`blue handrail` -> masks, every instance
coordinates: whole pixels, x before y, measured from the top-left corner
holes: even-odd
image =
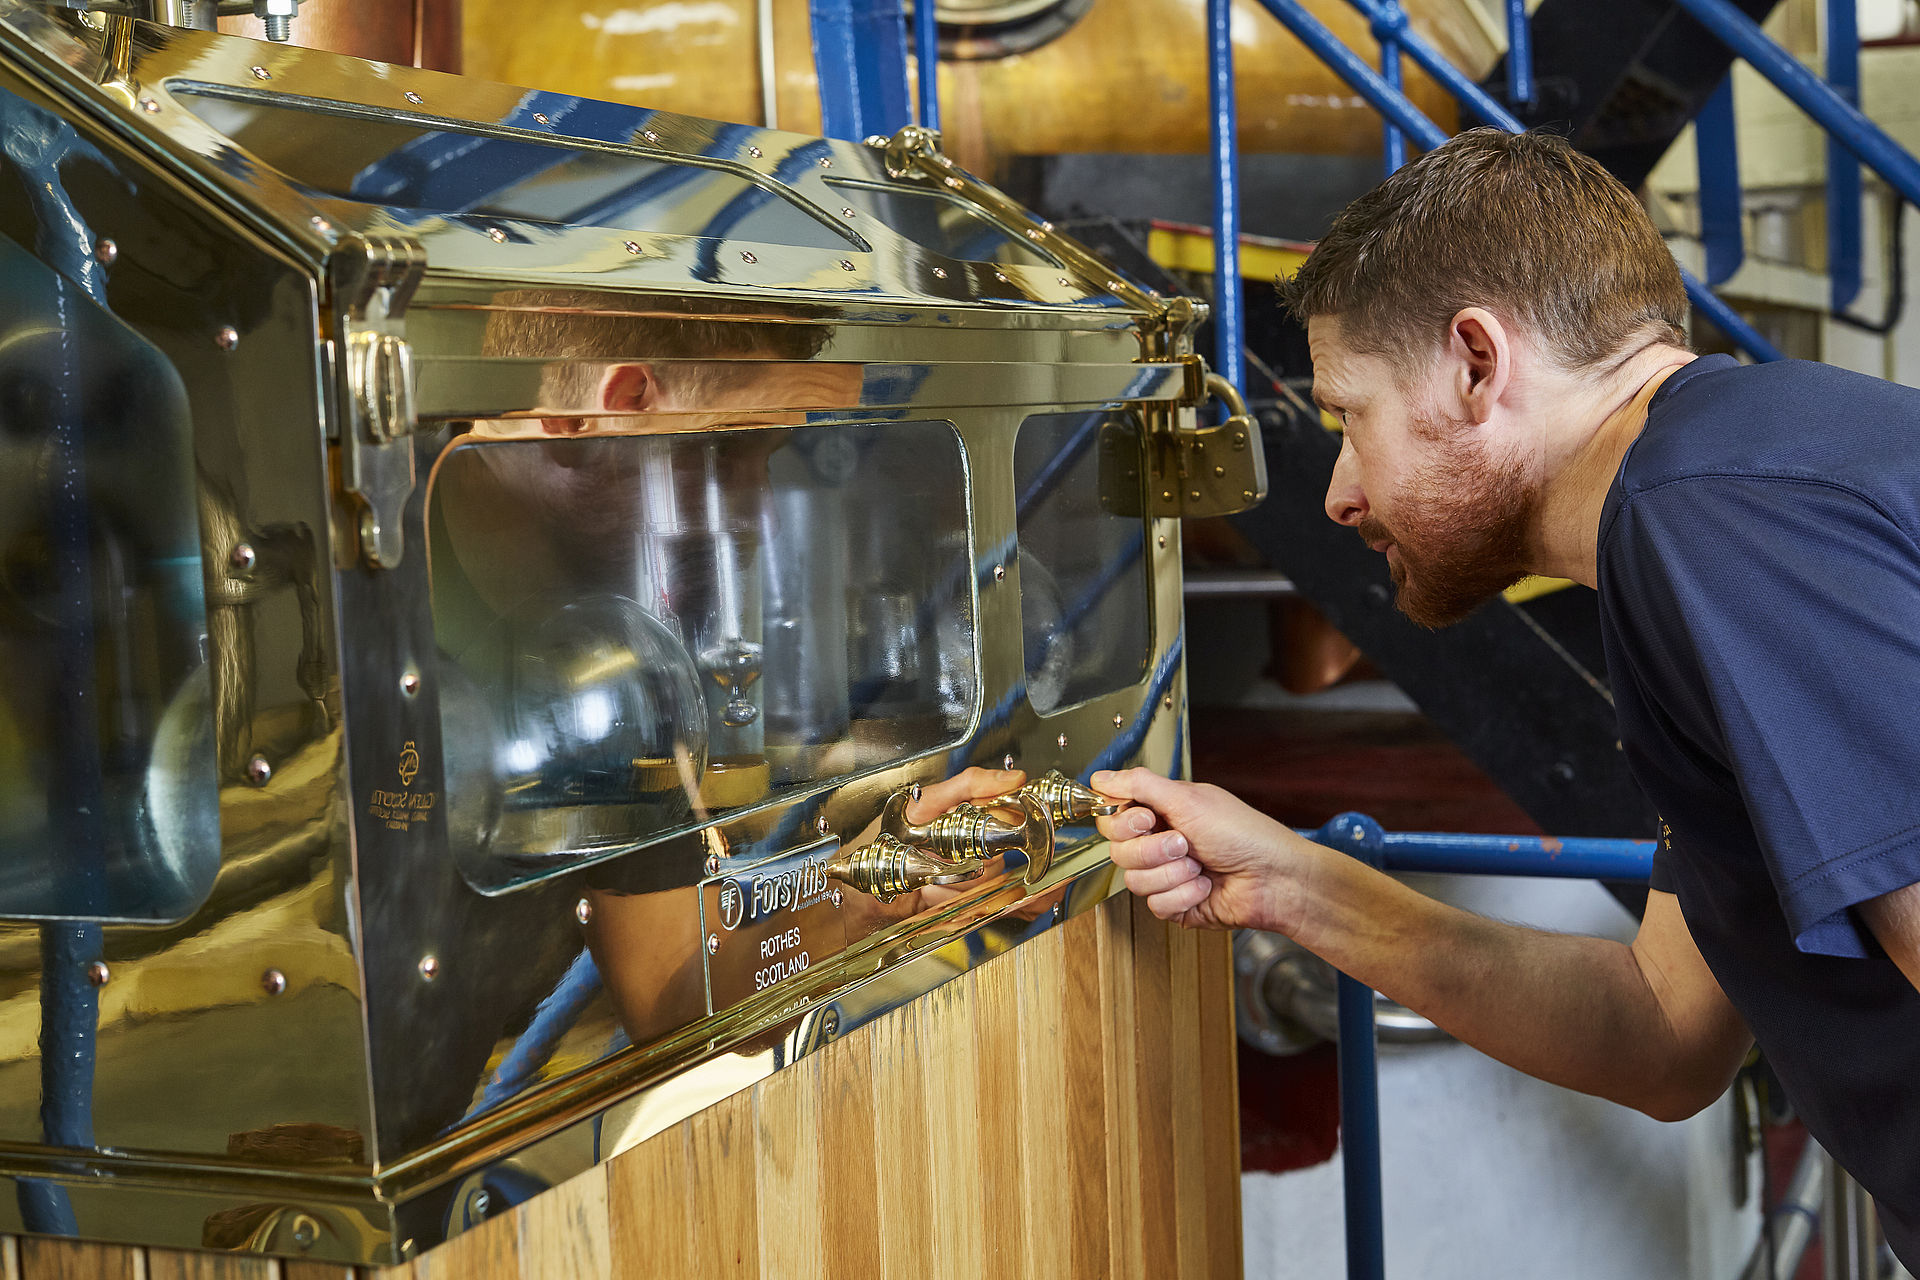
[[[1210,65],[1209,86],[1210,140],[1215,168],[1214,235],[1215,257],[1215,370],[1244,395],[1244,317],[1240,278],[1238,141],[1231,21],[1232,0],[1207,0]]]

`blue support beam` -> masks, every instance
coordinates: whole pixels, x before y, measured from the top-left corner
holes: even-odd
[[[1244,315],[1240,267],[1239,186],[1236,100],[1230,0],[1207,0],[1207,22],[1209,37],[1209,92],[1211,143],[1214,167],[1214,244],[1215,248],[1214,299],[1215,370],[1245,394]]]
[[[927,129],[938,130],[940,126],[938,71],[939,53],[937,10],[933,0],[915,0],[913,18],[918,99],[918,123]]]
[[[829,137],[858,141],[873,135],[889,136],[911,120],[907,84],[907,42],[905,17],[900,0],[811,0],[812,37],[822,105],[822,133]]]
[[[1518,119],[1416,32],[1412,29],[1406,11],[1396,3],[1387,3],[1383,0],[1349,0],[1367,20],[1376,39],[1383,41],[1391,39],[1398,43],[1413,61],[1483,123],[1512,132],[1521,132],[1525,128]]]
[[[1387,38],[1379,41],[1382,79],[1388,88],[1397,93],[1403,93],[1402,63],[1398,40]],[[1407,158],[1406,137],[1390,120],[1384,124],[1383,153],[1385,172],[1390,175],[1405,164]],[[1382,0],[1384,7],[1398,9],[1398,0]]]
[[[1920,204],[1920,162],[1869,120],[1852,104],[1763,33],[1760,27],[1728,0],[1678,0],[1680,6],[1769,80],[1810,117],[1910,202]]]
[[[1531,35],[1525,0],[1505,0],[1509,43],[1507,58],[1509,100],[1517,104],[1530,105],[1535,101],[1536,93],[1532,69]]]
[[[1736,136],[1732,76],[1730,71],[1695,119],[1695,126],[1701,236],[1706,258],[1705,283],[1712,287],[1725,282],[1739,269],[1744,257],[1743,205]]]
[[[1860,292],[1862,267],[1862,177],[1859,162],[1833,133],[1826,140],[1826,211],[1831,308],[1835,313],[1847,311]],[[1855,0],[1826,0],[1827,83],[1840,98],[1857,110],[1860,90],[1859,37]]]

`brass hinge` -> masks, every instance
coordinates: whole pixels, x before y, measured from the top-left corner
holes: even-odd
[[[1262,501],[1268,491],[1265,460],[1259,429],[1238,391],[1191,351],[1191,334],[1209,313],[1205,304],[1184,295],[1167,296],[1125,280],[1099,257],[1046,222],[1038,222],[1017,202],[958,167],[941,152],[939,132],[908,125],[889,138],[873,137],[867,143],[884,152],[887,175],[897,180],[920,178],[935,183],[1047,252],[1085,280],[1099,282],[1110,295],[1147,314],[1139,329],[1142,362],[1181,362],[1186,376],[1174,402],[1141,405],[1147,424],[1148,511],[1155,516],[1219,516],[1246,510]],[[1214,396],[1224,400],[1232,416],[1218,426],[1194,426],[1195,416]],[[1103,488],[1103,502],[1121,501]]]
[[[358,540],[362,557],[372,568],[394,568],[403,557],[402,517],[415,482],[412,436],[416,425],[412,352],[404,336],[404,312],[427,266],[424,250],[417,241],[401,236],[374,236],[349,239],[328,258],[328,279],[334,322],[334,374],[341,489],[352,498],[359,514]]]

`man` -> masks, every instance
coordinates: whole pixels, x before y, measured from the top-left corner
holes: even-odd
[[[1283,295],[1308,328],[1316,399],[1345,429],[1326,509],[1387,557],[1402,610],[1422,625],[1447,626],[1528,572],[1597,586],[1611,683],[1627,759],[1664,818],[1645,921],[1631,946],[1498,924],[1432,901],[1354,860],[1306,841],[1220,790],[1133,771],[1095,776],[1095,786],[1135,804],[1101,823],[1129,885],[1159,916],[1191,926],[1277,930],[1512,1067],[1673,1120],[1716,1099],[1756,1038],[1814,1136],[1877,1198],[1895,1253],[1920,1269],[1920,733],[1910,721],[1920,687],[1920,391],[1798,361],[1752,367],[1686,350],[1682,280],[1658,234],[1626,188],[1557,138],[1482,130],[1462,135],[1401,170],[1342,214]]]

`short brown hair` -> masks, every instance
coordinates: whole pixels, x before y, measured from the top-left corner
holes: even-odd
[[[1343,211],[1294,277],[1279,283],[1282,302],[1303,324],[1312,316],[1339,316],[1346,341],[1360,351],[1396,359],[1434,349],[1461,308],[1479,305],[1536,333],[1569,369],[1610,365],[1656,340],[1685,346],[1686,295],[1678,267],[1640,202],[1600,164],[1551,134],[1480,128],[1463,133],[1398,170]]]

